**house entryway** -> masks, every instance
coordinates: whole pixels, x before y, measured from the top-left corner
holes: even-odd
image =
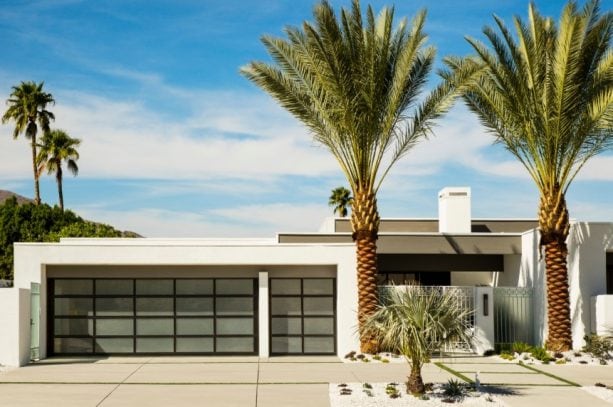
[[[252,278],[123,278],[119,279],[101,278],[57,278],[48,280],[48,347],[50,355],[165,354],[256,354],[258,325],[257,314],[257,280]]]

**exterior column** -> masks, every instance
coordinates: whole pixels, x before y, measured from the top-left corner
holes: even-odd
[[[475,334],[473,340],[473,348],[475,352],[481,355],[487,350],[494,349],[495,342],[494,321],[494,298],[493,287],[488,286],[484,287],[475,287],[475,297],[474,302],[475,316]]]
[[[259,358],[269,358],[269,282],[268,271],[260,271],[258,278],[258,331],[259,353]]]

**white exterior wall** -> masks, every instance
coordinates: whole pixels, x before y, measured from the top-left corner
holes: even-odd
[[[359,348],[359,341],[355,332],[357,323],[357,285],[355,248],[353,244],[328,244],[324,245],[252,243],[242,244],[227,242],[217,245],[211,241],[201,242],[189,240],[129,239],[101,240],[68,240],[59,244],[29,243],[15,244],[15,288],[6,290],[24,290],[27,301],[18,304],[17,295],[0,296],[0,301],[8,302],[3,310],[18,310],[18,312],[2,312],[0,318],[7,319],[2,331],[9,333],[7,345],[0,347],[0,363],[12,366],[26,365],[29,361],[30,334],[29,330],[29,289],[31,281],[41,283],[40,355],[42,359],[47,355],[46,342],[46,265],[71,265],[106,266],[110,265],[137,266],[149,265],[184,266],[252,266],[257,277],[257,270],[266,271],[266,266],[287,266],[294,269],[299,266],[335,266],[337,271],[337,355],[342,355]],[[308,276],[295,269],[292,273],[298,276]],[[276,273],[270,272],[270,277],[274,277]],[[13,319],[5,314],[14,314]],[[24,323],[28,328],[23,330]]]
[[[447,187],[439,191],[438,211],[439,215],[439,233],[471,233],[471,208],[470,187]],[[456,194],[464,194],[462,195],[454,195]]]
[[[577,349],[584,345],[583,337],[590,332],[591,314],[590,297],[606,293],[606,251],[613,251],[613,223],[590,223],[580,222],[573,223],[567,243],[569,252],[568,265],[571,317],[573,337],[573,347]],[[539,234],[536,229],[522,234],[522,252],[520,264],[517,269],[517,259],[510,255],[505,256],[505,272],[495,276],[496,286],[533,287],[534,291],[533,299],[534,309],[535,339],[537,343],[544,343],[547,337],[547,314],[545,266],[544,259],[539,254]]]
[[[591,333],[595,333],[599,335],[608,336],[613,336],[613,295],[599,295],[591,298]]]

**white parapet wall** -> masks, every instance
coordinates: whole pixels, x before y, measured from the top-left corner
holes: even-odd
[[[591,298],[591,333],[604,336],[613,336],[613,295],[599,295]]]
[[[60,243],[15,243],[15,288],[0,288],[0,363],[9,366],[21,366],[29,363],[30,351],[30,287],[31,282],[40,283],[40,301],[41,319],[39,327],[41,359],[47,356],[46,294],[47,268],[69,266],[73,269],[78,266],[103,268],[108,266],[145,268],[150,265],[173,267],[178,266],[192,266],[227,269],[236,266],[242,269],[249,268],[260,279],[261,300],[267,300],[266,274],[270,277],[281,276],[284,269],[290,269],[287,275],[308,277],[310,273],[302,274],[299,269],[311,270],[315,269],[330,270],[336,274],[337,292],[337,354],[342,355],[359,348],[359,340],[356,333],[357,317],[357,283],[355,246],[351,244],[279,244],[267,241],[221,241],[185,239],[86,239],[80,240],[66,240]],[[267,337],[268,323],[260,324],[260,335]],[[262,346],[259,350],[265,358],[268,351]]]

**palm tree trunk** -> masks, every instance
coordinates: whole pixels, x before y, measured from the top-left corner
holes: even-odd
[[[406,384],[407,393],[414,395],[422,395],[425,391],[425,387],[421,373],[421,365],[414,363],[412,363],[411,367],[411,371],[410,375]]]
[[[378,295],[376,278],[377,274],[377,247],[376,243],[378,236],[379,217],[377,209],[376,198],[374,194],[368,190],[367,192],[361,191],[356,191],[352,209],[352,218],[353,238],[356,243],[357,257],[358,303],[358,321],[360,326],[375,312],[378,304]],[[374,353],[379,349],[377,344],[370,335],[362,334],[360,338],[360,347],[362,352]]]
[[[57,162],[57,167],[56,178],[58,187],[59,203],[60,208],[63,212],[64,208],[63,194],[62,183],[62,172],[61,163]]]
[[[547,348],[556,351],[565,351],[572,349],[572,337],[571,328],[570,309],[569,288],[567,270],[567,245],[563,242],[552,242],[545,245],[548,312],[548,333]]]
[[[41,203],[40,194],[39,181],[37,163],[37,153],[36,136],[35,132],[31,137],[32,157],[32,161],[34,178],[35,204],[38,205]]]
[[[540,204],[539,223],[541,234],[540,246],[545,248],[546,279],[547,289],[548,323],[548,338],[545,346],[550,350],[557,351],[571,350],[572,346],[569,288],[567,265],[567,258],[568,252],[566,242],[570,227],[569,217],[564,195],[556,184],[550,193],[543,194]]]

